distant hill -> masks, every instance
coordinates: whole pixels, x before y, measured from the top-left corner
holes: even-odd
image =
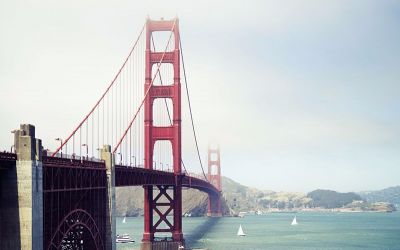
[[[307,194],[296,192],[276,192],[268,190],[260,190],[242,185],[226,177],[222,177],[222,184],[223,194],[227,204],[232,214],[248,211],[286,210],[309,207],[311,199],[305,196]]]
[[[116,216],[138,216],[143,215],[144,192],[142,187],[116,187]],[[183,213],[189,213],[193,216],[202,216],[207,213],[207,209],[208,195],[200,191],[193,189],[183,189],[182,194],[182,209]],[[222,212],[226,215],[230,213],[224,200],[221,205],[222,207]],[[168,191],[169,194],[172,191]]]
[[[222,210],[225,215],[237,213],[241,211],[247,211],[256,209],[260,207],[258,199],[268,192],[268,191],[263,192],[256,189],[244,186],[226,177],[222,177],[223,200],[222,205]],[[136,216],[143,215],[143,187],[116,187],[116,212],[117,216]],[[207,211],[207,201],[208,197],[205,193],[192,189],[183,189],[183,213],[189,213],[193,216],[204,216]]]
[[[394,186],[396,187],[391,187],[376,191],[368,191],[360,192],[359,194],[361,197],[369,202],[388,202],[400,206],[400,186]]]
[[[328,209],[336,209],[346,211],[394,211],[395,207],[391,204],[400,204],[400,186],[372,192],[364,192],[357,194],[352,192],[348,193],[341,193],[329,190],[315,190],[307,194],[298,192],[276,192],[268,190],[261,190],[245,186],[226,177],[222,177],[222,188],[223,198],[222,207],[224,215],[236,215],[240,212],[260,211],[265,212],[294,211],[312,211]],[[116,187],[116,212],[117,216],[138,216],[143,215],[143,187]],[[183,189],[183,213],[189,213],[193,216],[204,216],[207,211],[207,194],[193,189]]]
[[[241,183],[236,182],[231,179],[226,177],[222,177],[222,192],[225,200],[229,208],[231,213],[234,214],[239,212],[244,211],[254,210],[258,204],[257,200],[259,196],[262,191],[239,184]]]
[[[308,197],[312,199],[312,206],[314,207],[333,208],[339,208],[351,203],[354,201],[362,200],[361,196],[357,194],[352,192],[346,193],[340,193],[335,191],[329,190],[323,190],[319,189],[311,192],[307,194],[307,198]]]

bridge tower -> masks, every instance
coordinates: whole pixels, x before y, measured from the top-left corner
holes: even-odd
[[[145,67],[145,85],[144,90],[147,95],[145,99],[144,108],[145,115],[144,122],[145,129],[144,162],[145,169],[153,169],[153,154],[156,141],[163,140],[170,141],[172,146],[173,166],[173,170],[175,178],[175,186],[161,185],[150,185],[144,186],[144,230],[141,249],[175,249],[184,244],[182,229],[182,179],[183,177],[181,169],[181,94],[180,71],[179,27],[178,18],[171,20],[152,20],[148,19],[146,23],[146,44]],[[171,126],[153,126],[153,103],[156,98],[168,98],[172,100],[173,108],[173,122]],[[153,32],[159,32],[161,31],[171,31],[173,35],[170,42],[174,42],[174,48],[170,51],[158,52],[151,50],[151,37]],[[173,83],[167,83],[161,86],[154,86],[152,76],[157,73],[153,70],[157,70],[157,63],[168,63],[173,65]],[[165,242],[155,241],[155,233],[171,233],[172,241]],[[154,214],[158,215],[158,220],[154,221]],[[172,216],[174,221],[172,221],[166,216]]]
[[[213,149],[212,149],[209,144],[208,151],[208,181],[216,187],[219,191],[220,192],[222,191],[221,186],[221,176],[220,155],[220,151],[219,146]],[[221,207],[221,193],[217,194],[219,195],[209,195],[208,204],[208,209],[207,216],[212,217],[220,217],[222,216]]]

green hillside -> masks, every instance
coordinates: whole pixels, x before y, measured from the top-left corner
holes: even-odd
[[[311,192],[307,194],[307,198],[308,197],[312,199],[312,205],[313,207],[334,208],[339,208],[358,200],[362,200],[362,198],[358,195],[352,192],[346,193],[340,193],[335,191],[318,189]]]
[[[394,187],[390,187],[382,190],[376,191],[361,192],[359,193],[361,197],[362,197],[369,202],[388,202],[394,204],[398,206],[400,205],[400,186],[396,186]]]

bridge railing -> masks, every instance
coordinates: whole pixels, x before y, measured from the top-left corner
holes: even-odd
[[[189,173],[186,174],[191,177],[192,177],[206,181],[208,181],[203,174],[189,172]]]
[[[104,161],[100,159],[92,156],[91,157],[87,156],[81,156],[74,154],[56,153],[53,157],[65,159],[76,160],[87,161],[98,162],[102,162]],[[54,152],[53,152],[49,150],[44,150],[43,152],[43,156],[49,156],[53,155]]]
[[[5,161],[15,161],[17,159],[17,155],[14,153],[12,153],[4,151],[5,152],[0,152],[0,160]]]
[[[132,168],[143,168],[143,169],[145,168],[143,164],[135,165],[134,164],[130,165],[125,165],[122,163],[116,163],[115,165],[119,167]],[[151,170],[156,171],[165,172],[169,173],[173,173],[174,171],[173,172],[173,167],[171,166],[172,167],[160,168],[154,168]],[[182,170],[182,174],[185,174],[184,170],[183,172]]]

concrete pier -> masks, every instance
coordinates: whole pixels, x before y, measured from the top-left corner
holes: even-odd
[[[19,129],[14,131],[14,141],[17,157],[15,165],[6,170],[0,175],[1,181],[0,189],[1,205],[1,232],[0,249],[4,249],[43,250],[43,202],[42,149],[41,140],[35,138],[35,126],[28,124],[22,124]]]
[[[217,195],[209,195],[208,200],[208,207],[207,216],[210,217],[222,217],[221,206],[221,195],[219,194]]]
[[[184,244],[180,243],[181,242],[165,241],[156,241],[154,242],[142,242],[141,245],[140,250],[184,250]]]
[[[106,227],[106,250],[116,250],[116,231],[115,202],[115,160],[111,151],[111,145],[104,145],[101,151],[101,159],[105,161],[107,178],[108,188],[107,201],[108,199],[107,205],[107,209],[106,214],[107,212]]]

